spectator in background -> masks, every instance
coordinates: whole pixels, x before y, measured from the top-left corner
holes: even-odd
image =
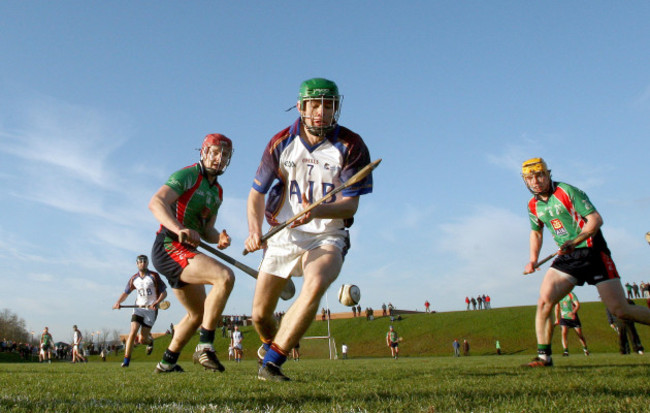
[[[466,310],[470,310],[470,301],[469,297],[466,296],[465,299],[466,306]]]
[[[463,342],[462,346],[463,350],[463,355],[465,356],[469,356],[470,348],[470,347],[469,343],[467,339],[464,339]]]
[[[620,354],[630,354],[630,343],[631,343],[633,351],[639,354],[644,354],[644,347],[643,347],[634,322],[629,320],[619,319],[612,315],[610,311],[606,308],[606,312],[609,325],[615,330],[618,335],[619,349]],[[635,305],[631,299],[627,301],[632,305]]]
[[[458,340],[459,339],[454,339],[453,343],[452,344],[454,352],[454,356],[456,357],[460,357],[460,344]]]
[[[348,346],[344,343],[343,342],[341,349],[342,355],[342,359],[347,359],[348,357]]]
[[[426,300],[424,304],[425,308],[425,312],[428,313],[430,312],[430,304],[428,300]]]
[[[300,357],[300,342],[298,342],[294,347],[292,350],[292,357],[294,361],[299,361]]]

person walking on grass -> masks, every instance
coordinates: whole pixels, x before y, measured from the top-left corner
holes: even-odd
[[[391,357],[398,360],[399,352],[399,337],[396,331],[392,325],[391,325],[386,335],[386,341],[387,345],[390,349],[391,353]]]
[[[531,229],[529,239],[530,255],[523,274],[531,274],[539,270],[538,262],[543,240],[543,229],[547,226],[559,248],[557,255],[545,275],[541,284],[535,319],[535,326],[538,345],[538,356],[524,367],[553,367],[551,343],[553,329],[551,314],[555,305],[577,285],[581,286],[585,283],[596,286],[602,301],[614,316],[650,325],[650,309],[631,305],[627,301],[620,278],[601,230],[603,219],[591,202],[586,193],[575,187],[565,183],[552,181],[551,172],[542,158],[532,158],[522,163],[522,177],[527,188],[534,196],[527,202]]]
[[[40,340],[39,358],[39,362],[44,362],[47,356],[47,362],[51,364],[51,357],[52,349],[54,346],[54,342],[52,336],[49,331],[48,327],[46,326],[43,331]]]
[[[87,362],[86,358],[83,355],[83,351],[82,344],[83,338],[82,334],[75,324],[73,327],[73,334],[72,357],[72,363],[81,362]]]
[[[227,248],[232,241],[225,230],[219,232],[215,227],[217,214],[223,200],[223,190],[217,178],[225,172],[233,153],[232,141],[224,135],[216,133],[205,136],[201,148],[199,162],[174,172],[167,181],[151,198],[149,208],[160,224],[152,249],[152,261],[157,271],[165,276],[176,297],[188,313],[175,326],[171,341],[154,372],[158,373],[183,372],[182,368],[177,363],[181,351],[199,329],[199,342],[193,355],[193,361],[208,370],[224,372],[225,368],[218,359],[213,344],[217,327],[227,300],[234,286],[235,279],[232,269],[197,250],[201,239],[216,244],[219,249]],[[205,289],[206,284],[212,286],[208,294]]]
[[[156,272],[149,271],[148,266],[148,259],[146,255],[139,255],[136,259],[136,264],[139,271],[130,277],[124,290],[112,308],[117,310],[134,289],[137,293],[135,305],[140,307],[134,308],[132,314],[129,334],[126,341],[124,359],[121,367],[129,367],[131,355],[135,340],[139,333],[139,342],[147,345],[146,354],[149,355],[153,352],[154,341],[151,335],[151,330],[157,318],[158,312],[157,305],[165,299],[167,295],[165,284]]]
[[[568,294],[559,301],[555,308],[555,324],[561,326],[561,330],[563,350],[563,356],[569,356],[568,343],[567,337],[569,329],[574,329],[582,345],[585,356],[589,356],[589,352],[587,347],[586,340],[582,332],[582,328],[578,312],[580,307],[580,303],[574,292]]]
[[[237,362],[241,362],[243,355],[243,335],[238,326],[235,324],[231,337],[231,346],[233,349],[234,360]]]
[[[262,362],[257,374],[259,380],[282,381],[290,380],[281,369],[291,351],[303,336],[316,316],[321,299],[341,270],[344,258],[350,246],[349,231],[358,208],[361,196],[372,192],[372,174],[344,190],[330,201],[320,204],[262,244],[263,222],[265,216],[270,226],[276,226],[299,213],[333,189],[345,182],[370,163],[370,153],[359,135],[337,123],[343,99],[334,81],[313,77],[300,85],[297,108],[301,116],[295,123],[276,134],[266,146],[249,194],[247,207],[249,234],[244,247],[250,252],[265,248],[255,289],[252,314],[253,323],[262,342],[258,355]],[[302,289],[278,326],[273,316],[281,291],[291,276],[303,276]]]
[[[460,357],[460,348],[461,346],[459,341],[457,340],[459,339],[455,339],[452,344],[454,352],[454,356],[456,357]]]

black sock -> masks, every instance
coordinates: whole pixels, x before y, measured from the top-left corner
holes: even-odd
[[[168,349],[167,348],[165,352],[163,355],[162,361],[170,365],[174,365],[177,363],[180,353],[181,352],[174,352]]]
[[[215,335],[215,330],[208,330],[201,327],[200,330],[199,344],[212,344],[214,343]]]

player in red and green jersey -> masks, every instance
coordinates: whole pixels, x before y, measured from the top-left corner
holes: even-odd
[[[49,332],[48,327],[45,327],[41,336],[40,343],[39,362],[43,362],[47,359],[48,363],[51,363],[51,351],[54,346],[53,338]]]
[[[222,134],[209,134],[204,139],[201,150],[200,162],[175,172],[150,200],[149,208],[161,225],[152,249],[152,261],[157,270],[166,277],[176,296],[187,312],[184,318],[177,324],[170,344],[155,371],[160,373],[184,371],[176,364],[182,349],[198,328],[200,333],[199,342],[193,358],[206,369],[223,372],[224,368],[217,358],[213,345],[216,327],[234,285],[234,275],[231,269],[196,249],[202,239],[223,249],[230,245],[230,238],[225,230],[221,232],[215,229],[217,213],[223,198],[222,188],[217,178],[226,170],[233,152],[232,141]],[[205,285],[212,285],[210,291],[206,296]]]
[[[591,284],[596,286],[602,301],[612,313],[619,317],[650,325],[650,309],[639,306],[631,306],[627,301],[615,266],[604,238],[600,229],[603,223],[602,218],[583,191],[568,184],[552,181],[550,171],[542,158],[533,158],[524,162],[522,166],[522,176],[527,187],[533,195],[528,204],[531,225],[530,240],[530,257],[523,274],[530,274],[539,269],[538,262],[543,240],[543,229],[545,225],[552,234],[559,248],[558,255],[545,275],[540,288],[540,296],[538,301],[535,322],[538,345],[538,356],[526,366],[533,367],[553,366],[551,342],[553,330],[551,313],[555,305],[577,285]]]
[[[587,347],[586,340],[582,332],[582,327],[580,319],[578,315],[578,311],[580,307],[580,302],[574,292],[568,294],[559,301],[555,308],[555,324],[561,326],[562,341],[563,349],[563,356],[569,356],[568,347],[568,329],[574,329],[583,347],[583,351],[586,356],[589,356],[589,352]]]

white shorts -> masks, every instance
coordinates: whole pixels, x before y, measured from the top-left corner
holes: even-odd
[[[241,350],[242,348],[242,343],[236,343],[238,344],[234,344],[233,348],[236,349]]]
[[[141,324],[146,327],[152,328],[157,318],[157,310],[153,310],[145,308],[135,308],[133,311],[133,316],[137,316],[141,317],[143,321]],[[132,317],[132,321],[134,321],[134,317]]]
[[[322,234],[307,233],[290,228],[286,228],[268,240],[264,256],[259,268],[260,271],[280,277],[285,279],[291,276],[302,276],[303,272],[301,259],[304,253],[322,246],[332,245],[339,249],[344,257],[349,247],[349,234],[347,230],[340,230],[339,232]]]

